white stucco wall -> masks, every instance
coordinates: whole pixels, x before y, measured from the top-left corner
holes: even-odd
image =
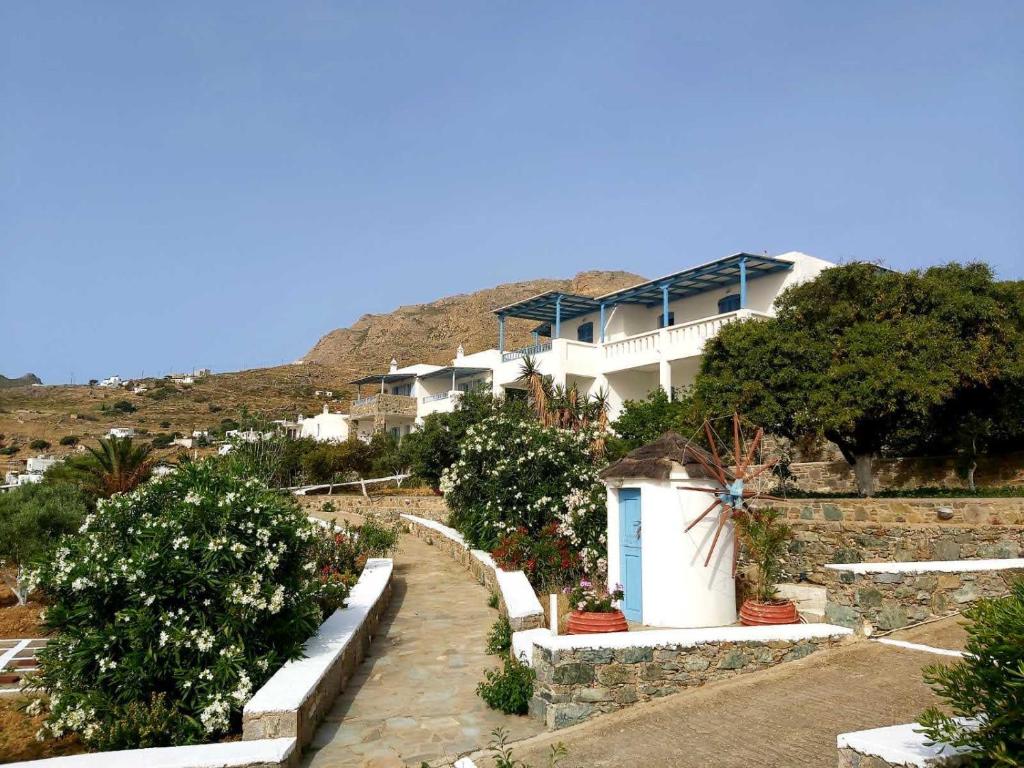
[[[672,486],[681,482],[688,485],[710,486],[709,481],[685,479],[674,483],[642,480],[624,480],[621,487],[641,489],[642,623],[652,626],[689,628],[727,625],[736,622],[735,580],[732,575],[733,532],[731,522],[723,530],[710,565],[703,565],[718,523],[718,516],[713,512],[688,533],[684,528],[707,507],[713,497],[702,492],[684,491]],[[608,572],[609,588],[621,582],[618,487],[610,486],[608,492]]]
[[[328,412],[325,408],[325,412],[301,420],[300,437],[311,438],[321,442],[343,442],[348,439],[350,432],[349,418],[347,414]]]

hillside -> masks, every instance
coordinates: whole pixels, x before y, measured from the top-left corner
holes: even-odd
[[[501,285],[495,288],[444,298],[430,303],[401,307],[389,314],[363,316],[352,327],[334,330],[322,337],[301,364],[217,374],[196,380],[192,385],[176,385],[151,379],[142,381],[150,391],[137,395],[128,390],[84,386],[30,386],[39,380],[30,374],[18,379],[2,379],[8,386],[0,391],[0,448],[17,447],[14,456],[0,455],[0,473],[23,466],[24,459],[39,452],[28,447],[31,441],[41,439],[51,443],[50,453],[67,454],[75,449],[59,445],[60,438],[73,435],[86,441],[104,435],[113,426],[133,427],[143,440],[157,434],[185,433],[217,426],[224,419],[239,419],[244,412],[264,414],[271,418],[294,418],[299,412],[308,415],[322,409],[326,398],[315,394],[318,389],[333,391],[332,409],[347,403],[353,393],[347,382],[361,374],[384,369],[394,355],[403,365],[415,362],[448,363],[460,342],[469,353],[495,346],[498,332],[492,309],[549,290],[561,290],[595,296],[643,280],[628,272],[585,272],[566,280],[546,279]],[[507,324],[509,346],[528,344],[532,322],[512,320]],[[127,401],[135,409],[127,412],[113,408],[118,401]]]
[[[470,353],[493,347],[497,345],[497,322],[492,309],[547,291],[557,290],[595,296],[641,282],[643,277],[623,271],[590,271],[581,273],[570,279],[542,279],[500,285],[494,288],[443,298],[430,303],[400,307],[391,313],[380,315],[363,315],[352,327],[336,329],[324,335],[304,357],[305,361],[329,366],[348,373],[358,374],[382,369],[394,356],[402,365],[418,362],[448,365],[460,343]],[[530,333],[536,322],[510,319],[507,326],[508,347],[522,346],[529,343]]]
[[[0,389],[25,386],[29,386],[42,383],[41,379],[32,373],[27,373],[22,376],[17,378],[9,378],[0,374]]]

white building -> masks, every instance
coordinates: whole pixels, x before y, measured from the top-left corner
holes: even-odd
[[[298,420],[299,428],[299,438],[312,438],[320,442],[344,442],[349,438],[350,430],[349,415],[339,412],[331,413],[329,407],[325,404],[322,412],[312,417],[304,418],[300,415]]]
[[[359,393],[348,414],[348,430],[366,440],[376,429],[386,429],[400,439],[433,412],[451,411],[463,391],[484,386],[498,396],[525,387],[520,374],[523,358],[531,354],[541,371],[560,386],[575,386],[585,395],[607,392],[610,419],[616,418],[626,400],[640,400],[659,387],[668,393],[694,383],[705,343],[729,322],[773,316],[775,299],[787,287],[813,278],[835,264],[797,251],[774,256],[739,253],[595,298],[552,291],[494,310],[498,318],[498,347],[467,355],[460,350],[449,367],[421,364],[400,367],[394,360],[388,372],[368,375],[353,382]],[[505,319],[524,318],[537,322],[532,346],[514,350],[505,349]]]
[[[98,386],[110,388],[119,387],[125,383],[119,375],[114,375],[98,382]]]
[[[133,438],[135,435],[134,429],[130,427],[112,427],[107,434],[108,437],[126,438]]]
[[[37,474],[41,475],[47,471],[52,466],[61,460],[54,457],[38,456],[36,457],[29,457],[26,461],[26,471],[31,474]]]

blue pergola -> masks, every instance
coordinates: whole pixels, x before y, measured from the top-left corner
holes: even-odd
[[[460,366],[447,366],[431,372],[419,375],[421,380],[440,378],[449,378],[451,381],[451,390],[455,390],[457,380],[471,377],[490,372],[491,368]]]
[[[668,327],[670,302],[708,291],[739,284],[740,309],[747,307],[747,285],[749,280],[792,269],[793,262],[768,256],[745,253],[738,253],[727,257],[594,298],[556,291],[551,291],[493,310],[499,321],[499,348],[503,353],[505,345],[505,318],[511,317],[535,320],[541,323],[534,331],[534,338],[546,331],[556,338],[560,336],[560,322],[595,312],[599,312],[600,340],[604,342],[606,309],[621,304],[637,304],[649,307],[661,305],[664,326]]]
[[[599,309],[599,302],[590,297],[556,291],[549,291],[524,300],[498,308],[493,312],[498,316],[499,326],[499,351],[504,352],[505,342],[505,318],[511,317],[541,321],[541,325],[534,332],[535,338],[545,323],[553,327],[553,337],[559,337],[561,320],[567,320],[594,312]]]
[[[357,386],[357,397],[361,397],[361,386],[366,384],[379,383],[382,393],[385,385],[417,377],[415,373],[390,373],[371,374],[352,381],[349,383]]]
[[[741,310],[747,306],[747,284],[750,279],[793,269],[793,263],[786,260],[746,253],[738,253],[724,258],[600,296],[595,301],[599,304],[600,320],[600,339],[604,340],[606,307],[622,304],[638,304],[649,307],[662,305],[663,326],[669,325],[669,302],[704,292],[738,284]]]

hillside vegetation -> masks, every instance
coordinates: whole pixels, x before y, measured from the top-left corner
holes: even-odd
[[[308,415],[321,410],[327,398],[314,395],[317,390],[332,390],[331,409],[343,407],[351,398],[352,390],[346,383],[359,375],[384,369],[393,356],[403,365],[418,362],[448,364],[460,343],[468,353],[495,346],[497,333],[493,309],[551,289],[596,296],[643,280],[630,272],[583,272],[573,278],[533,280],[440,299],[431,303],[401,307],[389,314],[363,316],[350,328],[337,329],[324,335],[299,364],[211,375],[188,386],[155,379],[141,380],[150,390],[137,396],[129,390],[85,386],[30,386],[39,380],[30,374],[18,379],[0,379],[13,384],[0,392],[0,447],[18,447],[16,455],[0,455],[0,472],[23,464],[25,458],[40,452],[29,445],[33,440],[44,440],[52,445],[46,452],[60,455],[75,451],[74,445],[60,445],[61,439],[74,436],[84,441],[104,435],[113,426],[133,427],[143,438],[217,427],[224,419],[241,420],[244,413],[259,413],[270,418],[294,418],[300,413]],[[507,328],[509,346],[527,344],[534,322],[510,321]],[[117,405],[127,400],[132,409]]]

